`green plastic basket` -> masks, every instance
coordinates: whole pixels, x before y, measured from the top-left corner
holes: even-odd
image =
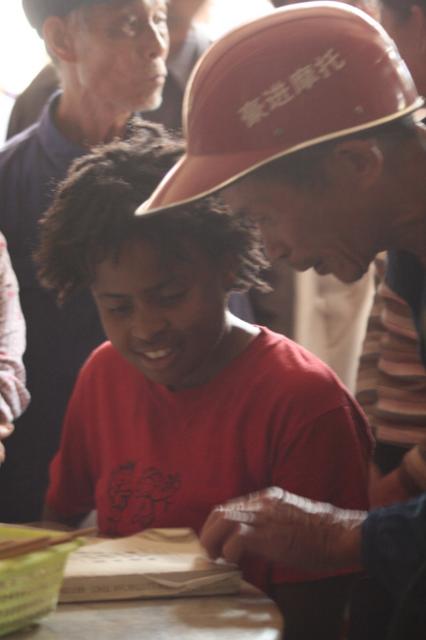
[[[10,559],[0,560],[0,636],[25,627],[44,616],[56,607],[66,560],[69,554],[82,544],[82,539],[76,539],[69,542],[53,546],[46,550],[35,551]],[[63,532],[9,525],[0,525],[0,541],[6,539],[24,540],[47,535],[54,536],[61,535]]]

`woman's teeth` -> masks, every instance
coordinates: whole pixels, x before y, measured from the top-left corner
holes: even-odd
[[[146,352],[144,354],[147,358],[155,360],[156,359],[162,358],[168,356],[173,351],[170,349],[163,349],[161,350]]]

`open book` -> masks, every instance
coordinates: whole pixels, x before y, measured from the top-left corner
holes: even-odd
[[[110,540],[98,539],[81,548],[70,555],[65,570],[59,601],[68,602],[111,600],[151,597],[176,597],[190,595],[234,594],[240,590],[241,574],[235,566],[210,560],[201,546],[194,532],[189,529],[148,529],[138,534],[124,538]]]

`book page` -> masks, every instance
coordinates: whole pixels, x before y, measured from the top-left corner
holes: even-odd
[[[90,540],[88,545],[71,554],[66,565],[60,600],[63,602],[140,597],[175,596],[188,594],[195,595],[206,595],[216,593],[234,593],[239,590],[241,578],[239,570],[233,565],[210,560],[201,546],[195,533],[189,529],[149,529],[135,535],[124,538],[105,540]]]
[[[82,547],[71,555],[66,566],[65,576],[116,575],[125,575],[129,573],[173,573],[180,572],[188,574],[195,572],[224,573],[224,566],[210,560],[201,546],[195,533],[190,529],[149,529],[143,532],[128,537],[108,540],[98,539],[90,544]],[[232,566],[228,565],[225,570],[230,570]]]

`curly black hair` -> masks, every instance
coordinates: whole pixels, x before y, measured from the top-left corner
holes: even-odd
[[[135,210],[140,203],[148,198],[161,179],[184,152],[183,141],[173,137],[161,125],[135,121],[130,139],[98,147],[73,163],[66,178],[59,186],[51,206],[40,222],[41,232],[40,244],[34,256],[38,269],[39,281],[44,287],[55,291],[59,302],[63,302],[68,296],[92,284],[97,264],[106,259],[117,260],[124,244],[130,240],[139,237],[154,243],[162,251],[183,259],[187,254],[188,242],[192,242],[218,264],[230,256],[236,266],[233,290],[244,291],[251,287],[268,290],[260,274],[267,266],[257,231],[247,222],[230,214],[226,208],[213,198],[206,198],[196,203],[147,216],[134,216]]]

